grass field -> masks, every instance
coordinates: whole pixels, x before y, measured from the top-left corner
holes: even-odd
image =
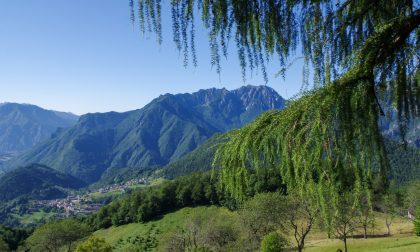
[[[420,252],[420,237],[416,237],[413,232],[413,225],[411,221],[405,218],[395,218],[391,226],[391,237],[386,236],[387,231],[385,223],[385,216],[379,213],[375,213],[375,228],[370,230],[369,235],[374,236],[367,239],[361,238],[354,239],[350,238],[348,241],[348,247],[349,251],[360,251],[365,252],[372,251],[407,252],[416,251]],[[337,239],[327,239],[326,235],[318,230],[314,230],[308,238],[305,251],[314,252],[336,252],[338,248],[343,249],[343,242]],[[357,230],[353,235],[361,236],[362,232],[361,230]]]
[[[410,220],[402,218],[396,218],[391,226],[391,234],[390,238],[383,235],[387,233],[383,214],[376,213],[376,225],[375,229],[370,231],[370,235],[374,235],[377,237],[365,239],[361,238],[354,239],[350,238],[348,241],[348,247],[349,251],[373,252],[377,251],[402,252],[420,252],[420,237],[416,237],[413,232],[413,226]],[[223,212],[229,212],[227,209],[214,207],[199,207],[197,208],[185,208],[173,213],[167,214],[161,219],[143,224],[137,223],[97,231],[95,235],[105,238],[109,242],[114,246],[121,244],[137,236],[146,236],[151,229],[159,230],[156,234],[156,240],[161,241],[166,239],[166,235],[173,232],[184,225],[185,223],[194,212],[201,212],[208,216]],[[305,251],[312,252],[336,252],[338,248],[343,249],[343,242],[337,239],[327,239],[325,232],[315,229],[310,233],[305,246]],[[162,251],[161,243],[159,243],[156,251]],[[230,213],[233,219],[237,217],[237,213]],[[359,230],[355,235],[362,234]],[[289,241],[293,242],[292,237],[290,237]],[[124,251],[117,248],[116,251]]]
[[[157,240],[161,241],[166,239],[167,234],[171,233],[183,226],[190,216],[195,212],[200,212],[206,215],[211,216],[217,213],[224,212],[229,212],[228,209],[215,207],[200,207],[196,208],[184,208],[176,212],[165,215],[161,220],[153,221],[144,224],[138,223],[134,223],[117,227],[113,227],[95,232],[96,236],[104,238],[114,247],[122,243],[130,243],[128,241],[138,236],[145,237],[151,229],[155,230]],[[120,249],[115,249],[118,251],[123,250],[125,246],[120,246]],[[158,246],[157,250],[161,250],[161,246]],[[162,243],[158,244],[162,246]]]
[[[410,236],[405,236],[396,235],[389,237],[376,238],[360,239],[349,239],[348,244],[348,251],[373,252],[377,251],[398,252],[420,252],[420,237]],[[336,252],[338,248],[343,249],[343,243],[335,238],[334,240],[328,239],[323,240],[319,240],[309,241],[306,247],[305,251],[314,252]]]

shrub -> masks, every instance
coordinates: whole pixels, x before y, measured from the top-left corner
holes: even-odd
[[[263,239],[261,245],[261,251],[264,252],[279,252],[284,250],[284,248],[287,244],[287,243],[286,239],[276,232],[272,232],[263,237]]]
[[[96,237],[97,236],[91,236],[89,239],[84,242],[80,243],[77,247],[75,251],[78,252],[112,252],[112,248],[110,244],[105,241],[104,239]]]

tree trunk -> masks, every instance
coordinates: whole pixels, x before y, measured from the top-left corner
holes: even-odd
[[[345,234],[343,241],[344,243],[344,252],[347,252],[347,238]]]
[[[302,252],[304,247],[304,244],[299,244],[298,247],[298,252]]]
[[[364,239],[367,239],[367,224],[365,224],[364,227]]]

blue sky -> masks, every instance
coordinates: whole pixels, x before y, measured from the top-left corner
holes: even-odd
[[[229,59],[222,61],[222,72],[220,78],[210,64],[206,31],[198,27],[197,41],[199,66],[184,68],[182,58],[172,42],[172,35],[169,12],[164,9],[163,18],[163,30],[164,42],[160,47],[152,34],[144,36],[130,23],[128,0],[27,0],[23,1],[0,1],[0,102],[14,102],[35,104],[45,108],[82,114],[89,112],[124,111],[140,108],[162,93],[184,93],[212,87],[234,89],[246,84],[257,85],[265,84],[261,74],[249,76],[245,84],[242,80],[235,47],[231,45]],[[295,63],[287,73],[286,81],[273,77],[280,66],[274,61],[269,67],[269,85],[286,98],[296,94],[300,87],[302,80],[301,62]]]

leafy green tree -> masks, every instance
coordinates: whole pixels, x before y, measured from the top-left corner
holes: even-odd
[[[15,251],[24,241],[28,236],[28,231],[23,229],[16,229],[3,226],[0,225],[0,240],[2,240],[7,243],[10,249],[10,250]]]
[[[9,245],[2,239],[0,237],[0,251],[2,251],[6,252],[10,251]]]
[[[75,252],[112,252],[112,248],[111,246],[105,239],[94,236],[91,236],[89,239],[83,242],[78,244],[75,250]]]
[[[85,225],[76,220],[72,219],[66,219],[64,220],[56,221],[48,223],[36,229],[33,233],[27,240],[27,244],[31,251],[47,252],[54,252],[59,251],[63,249],[69,252],[73,250],[78,240],[79,240],[85,237],[90,234],[89,228]]]
[[[263,237],[263,239],[261,243],[261,251],[264,252],[280,252],[284,250],[284,248],[287,244],[287,240],[279,234],[276,232],[271,232]]]
[[[251,250],[257,250],[261,243],[262,238],[269,233],[279,229],[282,227],[286,219],[284,216],[286,203],[283,197],[278,193],[261,193],[263,194],[258,194],[249,200],[245,202],[239,211],[240,221],[244,229],[246,230],[248,238],[248,243]]]
[[[412,211],[416,209],[416,207],[420,205],[420,180],[415,180],[408,185],[406,190],[405,193],[404,204],[407,209],[407,210]]]
[[[198,212],[193,212],[184,226],[178,228],[178,230],[173,233],[165,243],[166,249],[168,251],[229,251],[233,249],[235,243],[239,241],[241,235],[241,231],[236,222],[237,220],[232,213],[225,210],[219,213],[217,208],[210,208],[206,213]]]

